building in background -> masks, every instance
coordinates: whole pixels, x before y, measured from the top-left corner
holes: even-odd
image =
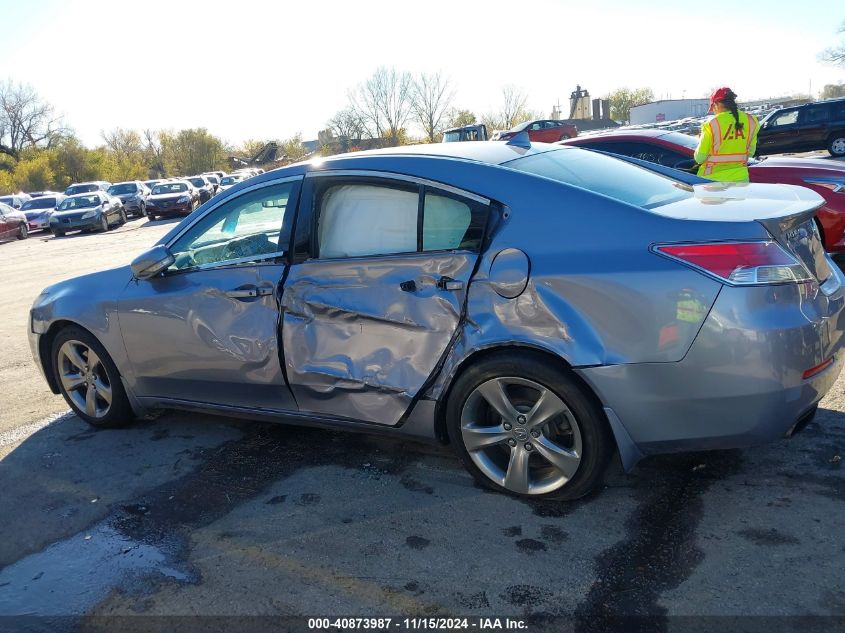
[[[709,101],[706,97],[701,99],[681,99],[661,100],[638,106],[632,107],[630,111],[630,125],[639,125],[651,123],[660,123],[666,121],[672,121],[692,117],[702,117],[706,115],[709,109]]]

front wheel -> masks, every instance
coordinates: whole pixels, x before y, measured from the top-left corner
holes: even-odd
[[[17,239],[22,240],[27,239],[28,235],[28,228],[26,224],[21,224],[20,227],[19,232],[17,236]]]
[[[128,222],[128,218],[126,213],[125,208],[121,208],[120,211],[119,218],[119,222],[120,226],[124,225]]]
[[[613,450],[613,439],[602,413],[574,376],[551,366],[545,357],[532,354],[516,354],[508,352],[491,356],[463,372],[452,389],[446,408],[446,423],[450,439],[468,470],[483,486],[523,497],[571,500],[585,496],[600,485]]]
[[[833,156],[840,157],[845,156],[845,133],[841,133],[833,136],[831,139],[828,146],[829,153]]]
[[[109,230],[109,225],[107,217],[105,213],[101,216],[100,228],[99,226],[101,232],[106,232]]]
[[[93,426],[103,428],[123,426],[133,421],[133,414],[117,369],[109,355],[96,338],[86,331],[75,327],[68,327],[59,332],[52,344],[52,355],[54,376],[64,398],[78,416]]]

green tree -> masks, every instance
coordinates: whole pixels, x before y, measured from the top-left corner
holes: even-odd
[[[281,141],[280,146],[283,155],[290,161],[296,161],[306,156],[308,152],[304,146],[302,140],[302,134],[298,133],[293,137]]]
[[[196,174],[211,170],[226,164],[226,152],[222,140],[211,134],[204,128],[183,129],[174,135],[166,134],[160,136],[164,158],[164,162],[167,173],[185,176]]]
[[[476,115],[472,112],[468,110],[455,110],[451,112],[451,116],[449,122],[448,127],[458,127],[468,125],[474,125],[477,121]]]
[[[632,107],[652,102],[655,98],[651,88],[640,88],[632,90],[625,87],[616,90],[610,93],[607,98],[610,103],[610,115],[612,119],[622,122],[626,122],[630,120],[630,111]]]
[[[55,176],[49,150],[35,152],[30,152],[31,156],[21,159],[14,168],[13,181],[16,188],[25,191],[49,190],[55,186]]]

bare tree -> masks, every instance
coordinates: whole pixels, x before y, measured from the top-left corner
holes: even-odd
[[[526,111],[527,98],[527,94],[517,87],[512,85],[503,87],[502,92],[503,101],[500,116],[502,122],[505,129],[508,129],[520,122]]]
[[[831,47],[822,52],[820,56],[823,62],[831,64],[845,67],[845,42],[844,42],[838,46]],[[838,28],[837,33],[845,34],[845,21]]]
[[[154,171],[163,176],[167,174],[165,164],[164,147],[165,133],[161,131],[157,132],[151,129],[144,129],[143,134],[145,149],[149,157],[150,166]]]
[[[60,118],[56,116],[53,107],[48,103],[42,100],[31,86],[23,84],[14,84],[10,79],[0,85],[0,152],[17,159],[24,148],[32,146],[50,147],[67,134],[68,130],[62,124]]]
[[[435,142],[436,138],[442,131],[449,114],[454,95],[450,80],[439,73],[432,74],[422,73],[414,80],[413,89],[412,108],[415,116],[430,142]]]
[[[347,107],[336,113],[327,123],[328,127],[336,138],[340,140],[356,140],[362,138],[366,132],[366,126],[358,112],[353,107]]]
[[[144,146],[140,134],[134,130],[125,130],[119,127],[109,131],[101,131],[101,135],[107,147],[115,154],[119,157],[127,159],[133,159],[140,158],[144,152]]]
[[[386,139],[390,145],[399,145],[402,131],[411,113],[413,90],[413,83],[410,75],[406,72],[399,72],[395,68],[379,67],[371,77],[357,87],[350,95],[350,106],[365,124],[372,136]]]

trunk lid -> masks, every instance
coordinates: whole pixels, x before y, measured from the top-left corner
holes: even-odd
[[[796,257],[822,285],[832,275],[814,219],[816,210],[824,204],[824,199],[812,190],[794,185],[715,182],[693,186],[693,195],[676,202],[650,209],[654,213],[678,219],[726,222],[756,221],[765,227],[775,240]]]

